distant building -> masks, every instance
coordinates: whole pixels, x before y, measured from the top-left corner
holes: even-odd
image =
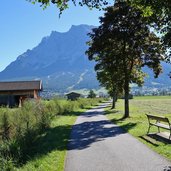
[[[133,94],[129,94],[128,98],[131,99],[133,99]],[[124,96],[122,97],[121,98],[121,99],[125,99],[125,96]]]
[[[71,93],[66,94],[68,100],[76,100],[82,95],[80,94],[75,92],[71,92]]]
[[[12,107],[17,106],[21,107],[25,99],[31,98],[38,99],[40,98],[39,94],[42,89],[42,81],[13,81],[9,82],[0,82],[0,105],[2,105]]]

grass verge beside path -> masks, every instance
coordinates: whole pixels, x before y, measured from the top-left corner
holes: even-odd
[[[34,157],[34,158],[21,168],[17,170],[24,171],[31,171],[29,170],[36,171],[63,171],[64,169],[64,165],[65,157],[67,149],[67,145],[71,130],[72,126],[75,122],[77,117],[77,115],[70,115],[66,116],[59,116],[53,120],[52,125],[44,134],[39,137],[38,138],[36,143],[37,143],[34,150],[36,151],[38,155]],[[80,110],[81,113],[85,110]]]
[[[86,109],[80,109],[67,115],[67,114],[58,116],[52,121],[51,128],[47,129],[45,133],[38,137],[35,143],[36,144],[33,150],[34,150],[34,154],[36,153],[38,154],[32,157],[31,155],[31,160],[26,163],[24,166],[15,170],[19,171],[63,171],[64,169],[64,164],[67,150],[67,146],[71,131],[72,127],[76,120],[79,115],[84,112],[90,108],[94,107],[92,106],[88,106],[90,107],[86,107]]]
[[[117,124],[123,128],[124,130],[132,135],[151,148],[158,153],[171,160],[171,144],[155,140],[155,139],[150,140],[150,142],[143,139],[142,137],[146,135],[147,133],[148,126],[148,122],[147,118],[145,114],[148,113],[156,115],[164,116],[168,117],[171,122],[171,97],[169,96],[163,97],[165,96],[156,96],[150,97],[152,96],[147,96],[145,97],[135,97],[134,99],[130,100],[130,118],[125,119],[123,120],[121,119],[123,115],[124,111],[124,102],[123,100],[119,100],[116,104],[116,109],[112,110],[109,108],[107,108],[106,113],[107,117],[113,122]],[[153,127],[150,130],[150,132],[157,132],[157,128]]]

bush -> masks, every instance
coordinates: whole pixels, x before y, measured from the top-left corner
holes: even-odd
[[[0,115],[0,131],[1,135],[0,152],[0,163],[3,163],[2,165],[0,164],[0,170],[6,171],[7,170],[11,170],[17,165],[21,165],[26,162],[27,159],[30,155],[33,150],[35,141],[38,136],[46,129],[51,125],[53,118],[59,115],[68,114],[72,114],[72,112],[76,111],[81,108],[81,109],[85,108],[89,106],[95,105],[103,99],[95,98],[96,99],[90,98],[92,99],[80,99],[76,101],[70,101],[54,99],[49,101],[39,101],[41,102],[33,101],[26,101],[22,108],[10,109],[0,109],[2,111]]]
[[[79,107],[78,102],[76,101],[72,101],[68,100],[64,106],[64,113],[70,113],[78,109]]]
[[[4,157],[0,155],[0,164],[1,162],[0,166],[0,170],[3,171],[13,171],[14,169],[14,163],[12,159],[8,159],[8,160],[4,158]]]
[[[64,108],[65,102],[62,102],[62,100],[54,99],[50,102],[55,104],[55,107],[54,108],[56,112],[55,111],[56,115],[61,114],[62,114],[66,111],[64,111],[65,106]]]
[[[2,123],[1,128],[1,132],[3,142],[5,140],[9,140],[10,136],[10,126],[8,114],[5,112],[4,111],[2,118],[1,125]]]
[[[90,90],[88,96],[88,98],[95,98],[96,96],[96,95],[93,90]]]
[[[0,170],[7,171],[13,170],[14,166],[14,164],[18,162],[20,157],[20,149],[18,147],[18,143],[17,145],[16,141],[11,140],[5,141],[3,141],[0,145]]]

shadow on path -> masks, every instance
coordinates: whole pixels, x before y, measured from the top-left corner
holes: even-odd
[[[96,111],[96,109],[100,109],[105,107],[99,107],[92,111],[85,113],[80,117],[83,117],[82,123],[75,124],[72,129],[72,131],[71,136],[69,141],[68,150],[72,150],[77,149],[81,150],[87,148],[93,143],[100,141],[102,141],[107,138],[114,137],[118,135],[123,134],[126,132],[118,126],[117,126],[113,124],[108,120],[104,119],[96,120],[91,119],[90,117],[101,117],[103,113],[102,111]],[[124,125],[127,129],[128,130],[135,126],[135,124],[131,124],[129,123],[125,125]],[[84,117],[85,119],[87,121],[84,121]]]
[[[80,149],[88,148],[91,144],[95,142],[104,140],[105,138],[117,136],[119,134],[123,134],[124,132],[123,130],[116,126],[115,127],[109,122],[105,120],[101,120],[103,121],[83,122],[85,123],[75,125],[73,128],[71,136],[69,143],[69,150],[78,149],[82,150]]]

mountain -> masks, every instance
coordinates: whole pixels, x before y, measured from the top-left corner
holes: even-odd
[[[53,31],[50,36],[43,38],[39,45],[32,49],[33,50],[28,50],[17,58],[17,59],[5,68],[0,74],[0,80],[13,80],[42,79],[44,83],[44,88],[52,88],[58,90],[64,91],[73,89],[88,88],[97,88],[99,84],[96,79],[95,73],[93,67],[94,69],[94,63],[89,61],[85,53],[87,47],[86,43],[88,40],[87,32],[88,34],[94,26],[82,25],[77,26],[72,26],[68,32],[62,33],[57,32]]]
[[[94,71],[94,62],[88,60],[87,56],[85,54],[87,47],[86,43],[90,38],[86,35],[91,31],[94,26],[82,25],[72,26],[68,32],[62,33],[54,31],[48,36],[42,39],[39,45],[32,49],[33,50],[28,50],[24,53],[17,57],[17,59],[6,67],[0,74],[0,80],[23,80],[42,79],[43,81],[44,88],[53,89],[59,92],[66,92],[75,89],[85,89],[99,88],[99,84],[96,79],[96,75]],[[149,76],[147,77],[145,82],[145,86],[150,87],[167,87],[171,86],[171,79],[169,79],[168,75],[171,70],[171,65],[164,63],[162,63],[164,71],[158,79],[155,79],[151,70],[147,68],[144,68],[144,71],[148,73]]]
[[[161,74],[160,74],[158,78],[154,78],[154,76],[153,71],[148,68],[147,67],[143,69],[145,73],[146,72],[148,74],[146,78],[145,79],[145,83],[144,85],[148,87],[166,88],[170,87],[171,89],[171,80],[169,76],[171,71],[171,64],[166,63],[162,62],[162,70],[163,70]]]

